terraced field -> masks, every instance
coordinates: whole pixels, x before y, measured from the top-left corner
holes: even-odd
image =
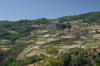
[[[100,45],[100,42],[89,42],[84,44],[81,46],[92,47],[98,45]]]
[[[0,44],[6,44],[4,42],[0,42]]]
[[[18,55],[17,59],[25,59],[25,55],[29,53],[31,50],[32,52],[32,48],[26,48]]]

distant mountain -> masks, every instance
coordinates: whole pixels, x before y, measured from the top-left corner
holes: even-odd
[[[2,20],[4,21],[0,21],[0,25],[3,24],[11,22],[12,21]]]

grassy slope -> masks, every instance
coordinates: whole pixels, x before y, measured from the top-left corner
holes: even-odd
[[[24,59],[24,56],[29,53],[32,49],[28,48],[26,48],[18,55],[18,59]]]
[[[91,47],[97,45],[99,45],[100,43],[100,42],[95,42],[97,43],[93,42],[90,42],[85,44],[82,46]]]
[[[4,42],[0,42],[0,44],[6,44]]]

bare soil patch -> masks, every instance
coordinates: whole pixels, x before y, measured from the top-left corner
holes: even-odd
[[[15,31],[10,30],[7,32],[12,33],[18,33]]]
[[[6,29],[2,29],[5,30],[6,30],[10,33],[17,33],[17,32],[12,30]]]
[[[95,30],[91,31],[88,32],[90,33],[92,32],[95,33]]]
[[[33,48],[35,46],[33,45],[28,45],[27,48]]]
[[[79,44],[81,44],[85,41],[74,41],[72,42]]]
[[[94,26],[89,26],[90,29],[100,29],[100,25],[92,25]]]
[[[43,41],[35,43],[36,44],[37,44],[41,45],[47,43]]]
[[[80,47],[81,44],[77,44],[75,45],[70,45],[60,46],[60,48],[62,48],[65,49],[63,48],[67,49],[76,47]]]
[[[28,54],[24,56],[28,57],[36,55],[44,54],[46,53],[42,50],[40,49],[36,50],[38,49],[34,49]]]
[[[39,49],[39,46],[41,45],[37,45],[32,48],[34,49]]]
[[[10,40],[6,39],[2,39],[1,42],[10,42]]]
[[[74,38],[74,36],[61,36],[61,38]]]
[[[84,36],[81,36],[82,37],[79,37],[83,39],[88,37]]]
[[[1,48],[1,51],[6,51],[12,48]]]
[[[0,42],[6,44],[10,42],[10,40],[6,39],[2,39]]]
[[[48,30],[42,30],[43,34],[44,33],[48,32]]]
[[[42,35],[36,35],[36,37],[41,38],[45,36]]]
[[[44,37],[48,37],[52,35],[46,34],[48,35],[44,35]]]
[[[100,34],[94,34],[93,37],[95,37],[100,38]]]
[[[30,25],[30,27],[41,27],[38,25]]]

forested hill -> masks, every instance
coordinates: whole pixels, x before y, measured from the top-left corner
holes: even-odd
[[[2,24],[9,23],[11,21],[3,20],[5,21],[0,21],[0,26]]]
[[[78,15],[71,16],[67,16],[59,18],[58,17],[59,22],[71,21],[76,20],[83,19],[85,22],[87,19],[89,23],[94,23],[92,22],[96,23],[100,23],[100,11],[98,12],[92,12]]]
[[[85,21],[90,23],[100,23],[100,11],[99,12],[89,12],[90,13],[80,14],[80,15],[74,15],[74,16],[64,16],[64,17],[61,17],[57,19],[48,19],[50,21],[50,20],[58,20],[59,22],[65,22],[65,21],[74,21],[74,20],[80,20],[80,19],[83,19]],[[46,19],[42,18],[41,19],[36,19],[36,20],[26,20],[26,21],[28,21],[28,24],[30,22],[38,23],[39,24],[39,23],[50,23]],[[2,24],[8,23],[12,21],[7,21],[8,20],[0,21],[0,26]],[[16,21],[16,22],[20,22],[24,20]],[[25,20],[24,21],[25,21]]]

